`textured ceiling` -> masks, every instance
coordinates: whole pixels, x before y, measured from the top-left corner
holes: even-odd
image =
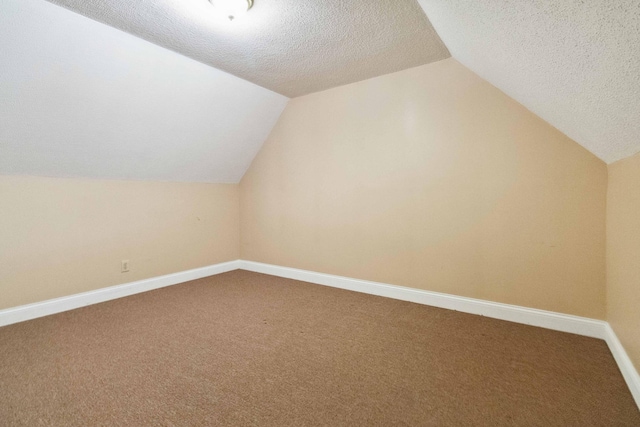
[[[347,0],[255,0],[253,8],[243,17],[232,22],[218,18],[208,0],[48,0],[107,24],[287,96],[293,97],[444,59],[451,56],[415,0],[381,0],[369,1]]]
[[[419,0],[434,26],[455,58],[605,161],[610,163],[640,151],[640,1],[634,0]]]
[[[147,180],[205,182],[238,182],[260,148],[288,101],[286,97],[172,52],[41,0],[1,0],[0,5],[0,174]]]

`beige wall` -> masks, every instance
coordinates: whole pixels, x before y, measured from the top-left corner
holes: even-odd
[[[241,183],[241,258],[262,262],[603,319],[605,315],[605,224],[607,168],[600,160],[454,60],[450,59],[291,100],[270,136]]]
[[[609,182],[607,212],[607,318],[636,367],[640,370],[640,154],[609,165]]]
[[[208,265],[238,259],[239,206],[238,185],[87,180],[0,176],[0,300],[0,309]],[[130,259],[130,273],[120,273],[120,264],[123,259]]]

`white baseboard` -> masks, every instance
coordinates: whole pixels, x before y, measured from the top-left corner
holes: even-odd
[[[320,273],[273,265],[241,260],[240,265],[241,269],[323,285],[401,300],[478,315],[530,325],[602,339],[606,338],[606,322],[604,321],[518,306],[423,290]]]
[[[147,291],[239,269],[240,262],[236,260],[228,262],[156,277],[81,293],[11,308],[0,310],[0,327],[78,308],[111,300]]]
[[[432,306],[524,324],[601,339],[606,341],[639,408],[640,408],[640,376],[613,330],[607,322],[588,318],[476,299],[362,280],[255,262],[240,260],[240,269],[354,291]]]
[[[640,376],[633,363],[629,357],[614,331],[608,323],[605,328],[607,334],[605,339],[612,353],[637,405],[640,409]]]
[[[115,299],[184,282],[240,269],[380,296],[432,306],[555,330],[602,339],[606,341],[636,402],[640,409],[640,376],[634,366],[610,325],[604,321],[512,305],[368,281],[243,260],[237,260],[138,281],[26,305],[0,310],[0,327]]]
[[[610,325],[604,321],[512,305],[398,286],[291,268],[255,262],[240,260],[240,269],[322,285],[417,303],[529,325],[601,339],[606,341],[637,404],[640,409],[640,376],[634,366]]]

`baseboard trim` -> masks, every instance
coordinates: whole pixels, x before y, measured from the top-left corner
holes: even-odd
[[[206,277],[238,269],[240,264],[240,260],[235,260],[203,267],[118,285],[30,304],[0,310],[0,327],[70,310],[119,298]]]
[[[639,409],[640,409],[640,375],[625,350],[611,326],[607,323],[606,328],[606,336],[605,340],[616,361],[621,372]]]
[[[606,340],[635,401],[640,409],[640,376],[610,325],[604,321],[512,305],[375,282],[356,279],[244,260],[236,260],[227,262],[86,292],[26,305],[0,310],[0,327],[107,301],[239,269],[385,297],[478,315]]]
[[[602,339],[606,338],[606,322],[588,318],[500,303],[411,288],[332,275],[286,267],[241,260],[240,265],[241,269],[333,287],[391,298],[478,315],[566,332]]]
[[[640,409],[640,376],[610,325],[605,321],[512,305],[393,285],[356,279],[250,261],[240,260],[240,269],[327,286],[412,302],[529,325],[601,339],[605,340],[612,353],[636,403]]]

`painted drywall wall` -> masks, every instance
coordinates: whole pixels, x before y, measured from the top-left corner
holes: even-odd
[[[283,96],[42,0],[1,0],[0,5],[0,175],[36,175],[40,176],[225,183],[238,183],[278,118],[288,99]]]
[[[0,309],[11,307],[223,262],[238,259],[239,204],[237,184],[168,183],[157,182],[90,180],[32,177],[0,176],[0,291]],[[130,272],[121,274],[121,260],[130,260]]]
[[[640,154],[609,165],[609,182],[607,208],[607,319],[611,325],[635,365],[636,369],[640,370]]]
[[[291,100],[271,134],[241,182],[241,255],[243,259],[466,296],[601,319],[605,317],[605,220],[607,173],[606,164],[456,61],[450,59]]]

